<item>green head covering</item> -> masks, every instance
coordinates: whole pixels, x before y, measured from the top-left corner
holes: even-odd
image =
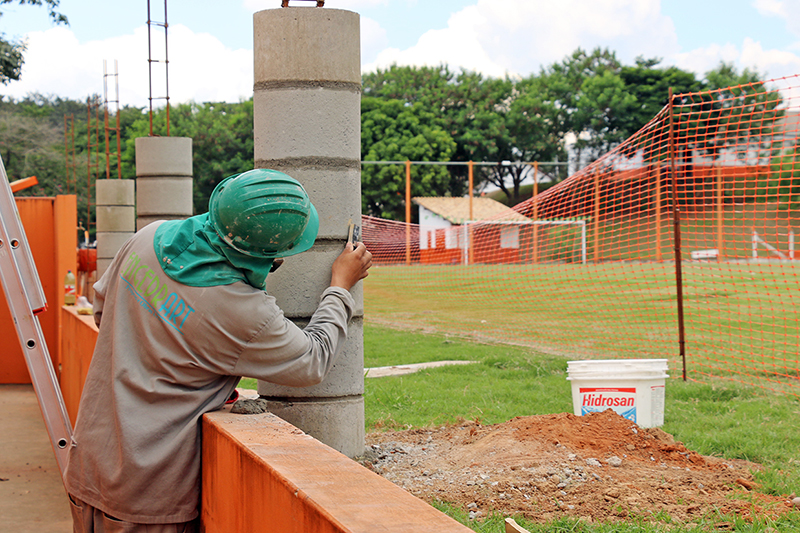
[[[272,259],[252,257],[241,253],[227,245],[217,234],[206,213],[183,220],[175,220],[162,223],[156,231],[154,239],[154,249],[163,270],[170,278],[183,284],[196,287],[205,287],[231,284],[235,282],[242,281],[258,289],[264,290],[267,278],[273,263]]]
[[[318,214],[301,184],[282,172],[266,169],[255,169],[223,179],[212,192],[208,213],[184,220],[164,222],[155,232],[154,248],[164,272],[171,278],[186,285],[201,287],[229,284],[239,281],[244,281],[254,287],[263,290],[274,259],[300,253],[314,245],[319,226]]]

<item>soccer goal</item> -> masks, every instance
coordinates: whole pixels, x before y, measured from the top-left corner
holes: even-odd
[[[587,254],[586,220],[536,220],[525,223],[532,225],[531,252],[533,262],[569,262],[586,264]]]
[[[451,241],[461,248],[463,253],[463,263],[468,265],[470,254],[475,262],[510,263],[578,263],[585,264],[587,259],[586,221],[574,220],[540,220],[530,221],[488,220],[453,228]]]

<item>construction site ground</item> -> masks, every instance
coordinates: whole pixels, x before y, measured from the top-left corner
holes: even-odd
[[[523,516],[535,522],[546,522],[567,515],[589,522],[630,520],[663,521],[667,515],[672,524],[691,524],[703,518],[735,515],[747,519],[757,515],[770,516],[797,511],[792,504],[793,495],[772,496],[759,493],[753,474],[760,466],[752,463],[703,456],[689,449],[658,428],[644,429],[611,411],[576,417],[570,413],[515,418],[505,423],[485,426],[473,421],[434,428],[367,434],[367,454],[361,463],[429,503],[435,500],[457,504],[477,519],[494,512],[510,516]],[[720,517],[718,527],[723,530],[732,526]]]
[[[732,514],[747,518],[757,514],[772,515],[796,511],[789,502],[794,495],[770,496],[759,493],[752,474],[760,467],[752,463],[700,456],[659,429],[643,429],[610,411],[581,417],[563,414],[515,418],[503,424],[483,425],[474,421],[428,429],[367,434],[367,454],[362,463],[412,493],[428,501],[438,500],[456,503],[479,519],[494,511],[544,522],[567,514],[589,522],[643,518],[657,520],[660,514],[669,515],[675,524],[694,522],[702,517]],[[72,530],[69,507],[35,395],[30,385],[1,385],[0,396],[0,530],[22,533],[66,533]],[[255,396],[255,391],[240,390],[244,397]],[[727,526],[720,520],[721,531]]]
[[[34,390],[31,385],[0,385],[0,531],[20,533],[67,533],[72,531],[72,522],[69,504]]]

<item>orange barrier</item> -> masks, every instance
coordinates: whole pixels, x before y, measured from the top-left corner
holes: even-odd
[[[75,306],[63,306],[61,310],[62,322],[62,331],[61,350],[62,370],[60,374],[60,382],[62,394],[71,421],[74,426],[76,420],[81,392],[84,385],[98,335],[98,329],[95,324],[93,316],[87,315],[79,315]]]
[[[800,82],[796,77],[677,96],[636,135],[563,181],[513,208],[522,221],[501,215],[477,222],[452,223],[443,212],[418,226],[363,217],[363,238],[378,265],[364,283],[366,318],[401,327],[524,345],[570,358],[669,358],[671,374],[697,380],[726,379],[800,396],[800,313],[796,304],[800,292],[800,153],[797,146],[800,121]]]
[[[14,193],[36,185],[39,183],[36,176],[31,176],[26,178],[25,178],[11,182],[10,185],[12,193]]]
[[[350,533],[374,531],[405,533],[411,531],[429,531],[463,533],[471,531],[402,489],[272,415],[234,415],[225,410],[204,415],[202,425],[202,524],[207,533],[241,531],[279,531],[283,533]],[[64,327],[62,342],[63,371],[61,375],[61,387],[69,415],[74,424],[80,396],[98,333],[91,316],[78,315],[74,307],[64,306],[61,310]]]
[[[254,415],[232,415],[225,410],[204,415],[203,426],[202,520],[205,533],[226,533],[234,531],[279,531],[283,533],[364,533],[376,531],[404,533],[416,531],[464,533],[471,531],[404,490],[302,432],[272,414]]]
[[[47,309],[38,316],[51,359],[58,375],[60,367],[59,349],[61,342],[61,317],[59,310],[64,301],[64,278],[68,270],[76,271],[77,260],[75,251],[77,246],[76,225],[77,215],[76,198],[73,194],[53,197],[31,197],[17,198],[16,202],[22,224],[26,234],[48,305]],[[30,383],[30,379],[11,315],[2,294],[0,308],[0,352],[0,383]]]

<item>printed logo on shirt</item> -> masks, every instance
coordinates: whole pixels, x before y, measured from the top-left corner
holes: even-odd
[[[169,291],[166,281],[166,275],[162,273],[165,279],[160,278],[157,271],[142,262],[136,253],[132,252],[128,258],[120,278],[125,282],[128,290],[137,300],[140,304],[152,314],[160,318],[183,335],[182,329],[188,316],[195,311],[177,293]]]

